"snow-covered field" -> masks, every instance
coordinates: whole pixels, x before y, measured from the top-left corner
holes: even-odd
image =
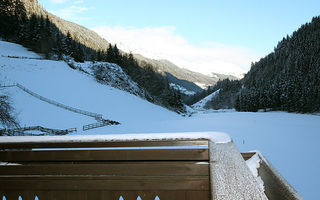
[[[35,98],[16,87],[0,89],[0,93],[6,93],[10,95],[22,126],[40,126],[59,129],[72,128],[78,128],[77,134],[100,134],[182,132],[217,131],[228,133],[233,139],[240,151],[258,150],[268,159],[305,199],[320,199],[320,193],[318,192],[320,176],[320,161],[319,157],[320,153],[320,115],[298,114],[279,112],[244,113],[231,111],[194,114],[192,117],[183,117],[166,109],[150,103],[141,98],[111,87],[99,84],[90,76],[72,69],[65,62],[19,58],[8,58],[7,55],[22,57],[38,57],[33,52],[29,52],[20,46],[0,41],[0,84],[18,83],[38,94],[69,106],[100,114],[106,119],[119,121],[122,125],[104,127],[82,132],[82,126],[96,122],[93,118],[64,110]]]

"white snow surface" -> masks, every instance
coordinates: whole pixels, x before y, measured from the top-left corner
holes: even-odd
[[[5,93],[10,95],[21,125],[31,126],[38,125],[49,128],[63,129],[78,127],[77,135],[111,135],[122,134],[167,133],[173,135],[178,132],[197,132],[201,138],[201,132],[210,132],[214,131],[228,133],[241,152],[246,152],[257,148],[293,187],[307,200],[320,199],[320,195],[318,191],[320,176],[320,159],[316,159],[320,154],[319,144],[320,140],[320,115],[300,114],[280,112],[256,112],[258,113],[227,111],[229,112],[198,113],[188,117],[184,117],[159,106],[150,103],[141,98],[111,87],[97,83],[91,76],[70,68],[63,61],[54,61],[30,59],[21,59],[2,57],[7,52],[11,52],[16,55],[21,55],[31,53],[20,46],[17,50],[12,50],[18,46],[0,41],[0,84],[6,84],[16,81],[34,92],[63,104],[88,111],[103,114],[103,118],[119,121],[122,125],[103,127],[82,132],[81,130],[83,125],[96,122],[94,119],[58,108],[35,98],[15,87],[13,88],[0,89],[0,94]],[[6,138],[0,137],[1,142]]]
[[[25,48],[20,45],[8,42],[2,41],[0,41],[0,56],[3,57],[13,56],[16,57],[33,58],[42,58],[42,56],[31,51],[29,51]]]
[[[133,134],[116,134],[94,135],[83,135],[61,136],[27,136],[21,137],[17,136],[15,137],[9,136],[5,136],[1,137],[1,142],[11,143],[20,142],[80,142],[87,142],[110,141],[124,141],[133,140],[137,141],[142,140],[167,140],[190,139],[207,139],[217,144],[227,143],[231,142],[231,138],[228,134],[220,132],[187,132],[185,133],[155,133]]]
[[[61,61],[42,60],[1,57],[0,58],[0,83],[7,85],[18,83],[35,93],[44,97],[65,105],[87,111],[102,114],[104,119],[108,119],[118,121],[125,126],[140,126],[139,122],[143,122],[152,119],[160,121],[167,119],[177,119],[177,114],[159,106],[153,104],[141,98],[118,89],[103,84],[97,83],[93,77],[80,71],[71,69],[65,62]],[[18,120],[22,126],[40,126],[57,129],[78,128],[78,133],[82,133],[82,126],[88,124],[97,122],[93,118],[74,113],[54,106],[35,98],[15,86],[10,88],[1,88],[0,93],[9,94],[18,115]],[[84,133],[97,133],[97,130],[89,130]],[[0,53],[5,51],[1,49]]]
[[[259,154],[254,154],[251,158],[246,161],[246,163],[258,183],[261,189],[264,191],[264,183],[260,176],[258,174],[258,169],[260,168],[260,164],[261,160],[258,155]]]
[[[207,96],[201,100],[191,106],[194,110],[201,111],[205,111],[206,109],[204,107],[208,101],[212,100],[212,98],[216,96],[220,91],[220,89],[218,89],[218,90]]]

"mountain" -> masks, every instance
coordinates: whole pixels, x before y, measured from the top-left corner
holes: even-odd
[[[21,0],[26,10],[27,17],[31,17],[32,14],[36,14],[38,16],[47,16],[48,14],[48,17],[53,24],[55,24],[62,34],[67,35],[68,32],[82,44],[86,46],[95,50],[103,49],[107,49],[109,45],[109,43],[104,39],[100,37],[97,33],[75,23],[69,22],[48,12],[39,4],[37,0]]]
[[[48,12],[39,4],[37,0],[20,0],[23,5],[25,9],[26,16],[29,18],[34,14],[39,17],[44,17],[48,16],[49,20],[55,25],[62,35],[67,36],[68,32],[70,36],[82,45],[89,48],[84,50],[86,59],[91,59],[92,55],[93,54],[91,50],[100,51],[105,51],[109,48],[109,44],[106,40],[101,37],[96,33],[84,27],[74,23],[69,22],[54,15]],[[189,91],[198,92],[207,87],[213,85],[220,79],[226,78],[233,79],[238,79],[232,76],[219,74],[212,74],[212,76],[207,76],[200,73],[190,71],[179,67],[169,61],[165,60],[156,60],[147,58],[141,55],[134,55],[134,58],[140,63],[144,63],[144,65],[152,65],[156,71],[162,72],[162,75],[167,78],[169,82],[180,86],[184,88]],[[125,53],[120,50],[120,53],[125,54]],[[10,0],[3,0],[8,1]]]
[[[245,75],[240,84],[237,82],[232,83],[230,87],[226,88],[231,93],[228,98],[232,98],[233,106],[240,111],[256,111],[260,109],[269,110],[280,110],[292,112],[320,112],[320,15],[313,18],[311,22],[303,25],[290,36],[284,37],[275,48],[273,52],[252,65],[250,71]],[[222,91],[212,100],[211,105],[217,105],[215,99],[224,92]]]
[[[159,60],[146,58],[139,54],[135,54],[134,56],[136,57],[138,61],[143,62],[150,63],[153,65],[157,67],[158,71],[164,74],[168,79],[170,83],[178,84],[179,85],[189,90],[189,91],[200,92],[204,89],[217,83],[217,81],[227,78],[231,79],[232,80],[238,79],[237,77],[230,75],[226,75],[215,73],[214,73],[210,76],[204,75],[200,73],[191,71],[187,69],[178,67],[178,66],[171,62],[167,60]]]
[[[119,50],[116,45],[111,45],[92,31],[85,28],[52,15],[43,9],[36,0],[32,1],[10,0],[3,0],[0,9],[0,34],[5,40],[19,43],[31,50],[44,55],[46,59],[63,60],[68,63],[73,62],[83,62],[86,60],[90,60],[94,62],[105,62],[117,64],[129,76],[131,80],[137,83],[139,88],[143,90],[146,95],[142,95],[149,101],[180,113],[184,113],[186,111],[179,92],[171,88],[165,77],[158,73],[156,67],[148,63],[142,65],[134,58],[132,54],[127,54]],[[101,72],[105,71],[107,67],[105,66]]]

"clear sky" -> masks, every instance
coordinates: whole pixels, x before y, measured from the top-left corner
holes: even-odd
[[[250,68],[250,63],[271,52],[276,45],[284,36],[289,35],[303,24],[311,21],[312,17],[320,15],[320,0],[314,0],[196,0],[78,0],[38,0],[42,6],[50,12],[70,21],[75,22],[96,31],[110,41],[117,44],[124,49],[156,58],[166,58],[183,67],[199,71],[203,68],[204,73],[221,68],[226,68],[220,72],[233,70],[236,74],[242,70],[246,71]]]

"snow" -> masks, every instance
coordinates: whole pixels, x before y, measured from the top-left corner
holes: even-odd
[[[196,85],[203,89],[205,89],[209,86],[208,85],[203,83],[197,82],[195,82]]]
[[[1,84],[9,85],[14,83],[18,83],[35,93],[53,101],[75,108],[95,113],[102,114],[104,119],[108,119],[117,121],[126,126],[140,126],[137,122],[142,122],[151,119],[161,121],[167,119],[175,119],[180,116],[162,107],[153,104],[139,97],[109,86],[97,83],[93,77],[77,70],[71,69],[64,61],[58,61],[42,60],[0,57],[0,76]],[[54,106],[35,98],[15,87],[1,89],[0,92],[10,94],[12,101],[17,113],[19,113],[18,118],[22,126],[42,126],[48,128],[62,129],[73,128],[78,128],[78,133],[82,133],[82,126],[88,124],[96,122],[93,118],[77,114]],[[89,130],[84,133],[96,133],[96,130]],[[5,51],[1,49],[0,53]]]
[[[220,89],[218,89],[218,90],[207,96],[201,100],[191,106],[194,110],[201,111],[205,111],[206,109],[204,107],[208,101],[212,100],[213,97],[217,95],[220,91]]]
[[[0,165],[20,165],[22,164],[14,163],[4,162],[0,162]]]
[[[42,58],[41,56],[31,51],[29,51],[25,48],[20,45],[8,42],[2,41],[0,41],[0,55],[1,57],[5,57],[12,56],[17,57],[34,58]]]
[[[210,152],[210,177],[211,183],[212,199],[221,199],[225,200],[244,199],[267,200],[266,196],[262,189],[258,186],[257,182],[248,168],[243,158],[234,143],[230,142],[231,143],[216,144],[209,141]]]
[[[116,64],[112,63],[104,62],[96,62],[94,63],[90,62],[78,63],[73,61],[69,61],[69,64],[71,64],[76,68],[82,70],[87,73],[94,77],[94,70],[97,69],[104,69],[104,70],[100,72],[103,73],[103,77],[104,83],[112,87],[129,92],[129,93],[134,94],[138,96],[145,97],[145,92],[141,89],[139,87],[137,83],[131,80],[131,78],[123,71],[121,67]]]
[[[278,180],[282,185],[282,187],[286,188],[290,197],[287,198],[289,198],[302,200],[303,199],[299,193],[294,189],[290,183],[288,183],[286,179],[281,175],[277,169],[275,169],[273,165],[268,161],[267,160],[261,153],[262,152],[255,150],[257,151],[253,151],[257,157],[258,156],[260,160],[260,163],[267,166],[267,167],[270,171],[273,177],[274,178]],[[268,181],[267,179],[266,182]]]
[[[133,134],[116,134],[94,135],[84,135],[62,136],[39,136],[41,137],[29,136],[19,137],[5,136],[1,137],[1,142],[9,143],[22,142],[90,142],[113,141],[126,141],[133,140],[137,141],[142,140],[167,140],[190,139],[207,139],[217,144],[227,143],[231,142],[230,136],[224,133],[220,132],[187,132],[185,133],[155,133]]]
[[[77,137],[82,137],[81,135],[90,135],[85,137],[93,136],[97,134],[104,135],[113,135],[122,134],[124,138],[129,132],[134,135],[148,133],[165,133],[173,135],[178,132],[197,132],[201,138],[203,132],[210,132],[215,131],[228,133],[241,152],[246,152],[257,148],[280,173],[306,200],[320,199],[318,191],[320,176],[319,172],[320,166],[320,149],[319,145],[320,139],[320,115],[299,114],[280,112],[260,112],[256,113],[232,111],[194,114],[190,117],[184,117],[159,106],[150,103],[141,98],[117,89],[96,82],[93,77],[86,74],[70,68],[65,62],[31,59],[24,59],[10,58],[1,56],[10,51],[16,55],[28,54],[27,57],[34,54],[14,44],[10,45],[4,42],[0,42],[0,81],[2,85],[17,82],[34,92],[63,104],[84,110],[102,114],[105,119],[120,121],[121,125],[103,127],[82,132],[82,125],[96,122],[93,118],[67,111],[39,100],[15,87],[0,89],[0,93],[9,93],[16,110],[22,126],[28,126],[39,125],[44,127],[57,129],[78,128]],[[18,48],[16,52],[10,48]],[[6,138],[0,137],[1,142]],[[8,49],[3,49],[6,44]]]
[[[246,163],[253,175],[256,179],[259,184],[260,187],[263,191],[264,189],[264,183],[261,178],[258,174],[258,170],[260,166],[261,159],[259,158],[258,154],[254,154],[251,158],[246,161]]]
[[[182,86],[172,83],[170,83],[170,86],[174,89],[179,91],[183,94],[188,95],[190,96],[195,94],[197,92],[187,90],[187,89]]]

